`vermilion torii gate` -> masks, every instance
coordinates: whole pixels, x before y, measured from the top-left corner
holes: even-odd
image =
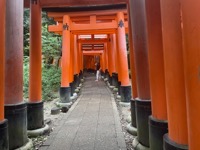
[[[65,92],[62,97],[63,102],[70,102],[69,97],[71,93],[68,91],[73,80],[73,75],[79,74],[83,70],[81,45],[80,41],[75,44],[70,41],[77,41],[76,35],[83,34],[108,34],[111,41],[107,42],[103,42],[104,46],[104,51],[101,55],[103,72],[107,69],[110,76],[114,73],[118,73],[119,80],[123,86],[128,85],[127,70],[123,70],[126,57],[126,47],[124,35],[129,23],[129,34],[132,76],[132,101],[132,115],[132,125],[137,127],[139,145],[136,138],[133,144],[137,149],[147,149],[158,150],[162,149],[169,150],[184,150],[182,149],[198,150],[200,135],[198,115],[200,114],[200,105],[199,101],[200,97],[200,77],[199,73],[200,59],[199,31],[200,21],[197,16],[200,9],[200,2],[197,0],[155,0],[151,1],[145,0],[130,0],[130,4],[125,0],[83,0],[79,1],[69,0],[6,0],[0,0],[0,15],[1,19],[0,30],[0,149],[13,149],[18,148],[28,143],[27,130],[33,130],[43,128],[43,104],[41,98],[41,11],[42,7],[47,11],[57,10],[57,14],[65,14],[54,19],[58,21],[61,28],[58,32],[63,35],[63,41],[62,73],[61,84]],[[23,6],[31,8],[31,20],[30,33],[31,37],[30,44],[30,91],[28,104],[23,102],[23,12]],[[124,11],[116,11],[115,19],[108,15],[104,20],[105,26],[107,20],[107,26],[103,29],[99,26],[92,26],[89,22],[95,23],[95,15],[96,9],[94,5],[98,5],[98,7],[116,10],[122,5],[128,5],[128,14],[123,16]],[[75,6],[79,10],[83,8],[88,11],[88,9],[93,8],[89,18],[84,18],[80,19],[70,15],[70,8],[66,6]],[[110,53],[109,48],[116,49],[116,54],[113,58],[114,53]],[[89,25],[74,24],[71,22],[84,22]],[[115,68],[110,65],[115,62]],[[134,113],[137,117],[134,123]],[[68,10],[68,16],[64,10]],[[78,65],[73,64],[76,60]],[[127,18],[131,19],[126,23]],[[101,20],[97,16],[96,20]],[[116,20],[111,23],[110,20]]]
[[[92,45],[91,49],[89,49],[85,46],[88,50],[95,50],[94,43],[102,42],[107,44],[107,50],[105,50],[106,54],[108,58],[107,68],[109,78],[111,84],[112,82],[113,74],[116,74],[116,71],[114,67],[115,61],[119,61],[118,67],[119,81],[121,82],[120,91],[121,96],[123,101],[127,102],[130,101],[131,91],[128,72],[127,49],[126,51],[125,27],[127,27],[127,22],[124,21],[126,16],[123,11],[126,11],[122,9],[121,10],[95,11],[95,15],[89,15],[94,13],[90,11],[86,12],[74,12],[76,13],[70,12],[69,13],[63,12],[48,12],[48,16],[54,18],[58,25],[50,25],[48,31],[62,34],[63,38],[63,47],[62,51],[64,56],[65,51],[70,51],[71,53],[75,53],[73,49],[70,50],[66,49],[65,44],[69,48],[75,41],[78,45],[78,42],[84,43],[84,40],[80,39],[76,41],[72,40],[74,35],[81,35],[86,33],[91,35],[91,40],[87,39],[87,43]],[[61,89],[61,93],[63,101],[70,102],[70,94],[66,95],[62,94],[62,93],[69,94],[69,87],[65,87],[65,89],[63,84]],[[99,34],[103,33],[108,35],[107,39],[103,39],[99,40],[94,38],[95,34]],[[112,45],[118,43],[118,58],[114,58],[115,56],[113,52]],[[72,65],[69,67],[62,65],[62,72],[69,72],[69,69],[74,66]],[[65,32],[72,35],[72,38],[69,37],[67,42],[64,36],[66,36]],[[112,32],[112,40],[115,33],[118,37],[118,41],[111,40],[111,34]],[[66,78],[66,74],[62,79],[61,84]],[[73,86],[71,82],[71,91],[74,91]],[[65,17],[69,18],[65,23]],[[74,75],[73,71],[71,75]],[[69,58],[66,60],[70,61]],[[64,59],[61,60],[65,61]],[[97,43],[96,46],[97,48]]]

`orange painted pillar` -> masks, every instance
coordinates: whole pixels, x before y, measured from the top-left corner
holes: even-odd
[[[116,87],[118,87],[118,80],[117,69],[116,65],[117,66],[116,60],[117,54],[116,53],[117,49],[116,40],[116,34],[111,34],[111,47],[112,53],[111,54],[112,68],[111,67],[112,71],[111,69],[112,75],[112,85]]]
[[[116,34],[111,34],[111,48],[112,52],[111,54],[112,66],[111,67],[112,71],[111,69],[112,75],[112,85],[116,87],[118,87],[118,76],[117,78],[118,74],[117,76],[116,61],[116,53],[117,49],[116,42]]]
[[[74,35],[74,76],[75,88],[77,88],[78,87],[80,83],[79,76],[79,63],[78,54],[78,50],[77,45],[78,47],[77,42],[77,35]]]
[[[41,25],[42,27],[41,20],[41,9],[39,1],[30,4],[30,49],[29,53],[30,59],[29,83],[29,101],[27,104],[27,129],[29,130],[33,130],[41,128],[44,126],[43,108],[42,95],[42,68],[41,70],[42,64],[42,55],[41,36]]]
[[[70,66],[69,71],[70,69],[70,83],[71,91],[71,95],[72,97],[75,91],[75,87],[74,76],[74,70],[75,72],[74,67],[74,34],[71,33],[70,38]]]
[[[79,64],[79,74],[81,80],[83,77],[83,58],[82,54],[81,43],[78,43],[78,58],[79,62],[78,60]]]
[[[5,83],[5,22],[6,6],[6,2],[7,1],[3,0],[1,1],[0,2],[0,16],[1,20],[0,27],[0,144],[0,149],[4,150],[8,150],[9,149],[8,142],[8,122],[4,117],[4,101]]]
[[[109,74],[109,81],[112,86],[115,86],[114,78],[112,78],[116,75],[114,75],[116,72],[115,62],[116,46],[116,40],[114,43],[113,38],[113,34],[109,34],[108,37],[109,37],[108,48],[108,58]],[[116,38],[115,35],[114,38]]]
[[[70,85],[70,53],[71,53],[70,50],[70,19],[68,15],[64,15],[63,19],[63,23],[62,44],[62,52],[61,73],[61,80],[60,95],[60,99],[62,103],[70,103],[71,90]]]
[[[101,66],[102,70],[102,74],[105,78],[105,50],[104,50],[101,56]]]
[[[101,55],[99,56],[100,58],[100,62],[101,70],[102,74],[104,72],[103,59],[103,54],[99,54]]]
[[[183,37],[184,45],[183,49],[184,61],[185,79],[186,89],[186,101],[187,107],[188,135],[189,145],[188,149],[191,150],[197,150],[199,149],[199,145],[200,133],[199,126],[200,122],[198,118],[198,114],[200,113],[200,103],[199,105],[200,93],[199,91],[200,87],[200,64],[199,37],[200,33],[199,29],[200,21],[197,16],[198,13],[200,8],[200,1],[195,0],[191,0],[190,2],[183,0],[184,1],[181,1],[182,6],[182,10],[183,32]]]
[[[105,76],[108,80],[109,77],[108,68],[108,48],[107,43],[104,43],[104,54],[105,68]]]
[[[18,0],[15,1],[11,0],[6,0],[6,40],[5,73],[5,118],[8,119],[9,125],[9,149],[15,149],[24,145],[25,145],[28,140],[27,135],[27,108],[26,103],[23,102],[23,6],[24,0]],[[17,138],[17,143],[16,141]]]
[[[118,54],[118,38],[117,33],[115,33],[116,41],[116,55],[115,59],[116,65],[116,70],[118,78],[118,81],[120,81],[119,71],[119,67]]]
[[[117,14],[118,26],[117,30],[118,42],[118,58],[119,64],[118,64],[120,69],[121,83],[121,98],[122,102],[130,102],[131,98],[131,88],[129,78],[128,64],[127,55],[126,39],[125,34],[124,17],[124,16],[123,12],[118,12]]]
[[[80,43],[80,67],[82,74],[83,74],[83,58],[82,45]],[[83,76],[83,75],[82,75],[82,76]]]
[[[118,40],[119,42],[118,37],[117,31],[116,33],[116,60],[115,58],[116,62],[116,67],[117,73],[117,77],[116,77],[118,82],[117,86],[118,90],[118,95],[121,96],[121,78],[120,65],[118,64],[120,64],[118,60],[119,60],[119,47]]]
[[[111,45],[111,36],[112,35],[108,34],[109,41],[107,43],[107,50],[108,64],[108,80],[111,85],[112,85],[112,73],[113,69],[112,68],[114,64],[113,63],[113,58],[112,60],[113,56],[113,53]]]
[[[162,36],[161,14],[160,7],[160,0],[153,0],[150,2],[151,1],[146,1],[146,10],[147,20],[148,42],[148,47],[149,65],[150,87],[151,96],[152,104],[152,114],[149,118],[150,148],[154,150],[161,149],[163,149],[163,135],[167,133],[168,132],[167,127],[168,129],[167,118],[166,93],[165,82],[164,61],[163,51]]]
[[[172,0],[164,1],[166,0],[161,0],[161,9],[162,25],[163,41],[165,72],[166,95],[167,99],[168,126],[168,133],[164,137],[164,149],[168,150],[175,149],[183,149],[187,149],[188,140],[188,136],[186,107],[186,103],[185,86],[184,77],[183,54],[183,47],[181,23],[181,13],[180,9],[181,9],[179,0]]]
[[[138,97],[137,90],[136,76],[135,65],[135,60],[134,56],[135,56],[134,52],[133,43],[132,30],[131,26],[130,9],[130,5],[128,5],[128,23],[129,35],[128,33],[129,43],[130,58],[130,62],[131,76],[131,82],[132,90],[131,107],[131,125],[136,132],[136,129],[135,129],[137,125],[136,126],[136,122],[135,105],[135,98],[137,98]],[[133,132],[133,134],[137,134],[135,133]]]
[[[137,0],[129,0],[130,8],[131,27],[132,31],[133,39],[133,43],[135,58],[136,79],[137,81],[137,92],[138,96],[135,100],[136,116],[137,128],[138,140],[140,144],[148,148],[149,146],[149,128],[148,123],[149,117],[151,114],[151,104],[149,76],[148,52],[147,43],[147,33],[146,18],[145,1]],[[136,145],[135,143],[134,147],[138,147],[137,143]],[[137,140],[136,138],[135,141]],[[133,142],[136,143],[138,142]]]

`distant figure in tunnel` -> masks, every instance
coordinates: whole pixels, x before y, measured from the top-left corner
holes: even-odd
[[[101,68],[99,63],[97,63],[95,64],[96,68],[96,80],[94,81],[98,81],[100,78],[100,72]]]

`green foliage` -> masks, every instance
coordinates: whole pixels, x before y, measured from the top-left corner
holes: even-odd
[[[43,92],[42,96],[43,100],[48,101],[54,99],[52,98],[56,98],[56,96],[55,92],[57,92],[60,86],[61,71],[59,67],[58,69],[56,66],[43,64],[42,73],[42,90]]]
[[[49,33],[47,29],[48,27],[48,25],[46,24],[42,26],[42,53],[45,59],[45,61],[47,64],[51,64],[51,61],[53,57],[58,56],[60,55],[61,43],[61,37],[58,35],[52,34],[54,33]]]
[[[28,99],[28,95],[29,81],[29,57],[28,56],[24,56],[24,61],[23,65],[24,63],[23,68],[23,77],[24,83],[23,90],[24,98],[27,99]]]
[[[48,25],[53,24],[54,24],[53,20],[48,18],[46,14],[47,13],[42,12],[42,38],[41,36],[42,42],[42,54],[43,58],[42,67],[42,99],[46,101],[47,100],[51,100],[57,96],[57,92],[60,86],[60,82],[61,72],[60,68],[56,67],[57,66],[52,65],[53,59],[60,56],[61,38],[61,36],[53,34],[48,32]],[[29,29],[29,9],[25,9],[24,12],[24,88],[23,90],[25,99],[28,99],[29,79],[29,48],[30,50],[29,43],[29,34],[30,36]]]
[[[29,9],[25,9],[24,12],[24,19],[23,23],[24,29],[24,56],[29,56],[29,34],[30,36],[29,29],[29,23],[30,25],[29,21],[30,23],[29,14]]]
[[[48,101],[51,100],[57,96],[56,94],[60,86],[60,82],[61,72],[60,68],[55,67],[57,66],[51,65],[47,65],[43,63],[42,64],[42,98],[44,101]],[[29,81],[29,58],[30,57],[26,56],[24,58],[24,90],[23,88],[24,98],[27,99],[28,99]]]

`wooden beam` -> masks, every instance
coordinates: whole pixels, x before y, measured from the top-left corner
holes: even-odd
[[[104,39],[92,40],[82,39],[78,39],[78,41],[76,42],[83,44],[102,44],[109,41],[108,39]]]
[[[65,15],[69,15],[71,17],[80,17],[87,16],[91,16],[91,14],[99,16],[100,15],[106,15],[104,14],[109,15],[116,15],[118,11],[119,12],[123,12],[126,16],[127,13],[127,10],[125,9],[117,9],[115,10],[106,10],[102,11],[102,10],[93,11],[89,11],[79,12],[81,11],[77,12],[49,12],[47,13],[48,17],[52,18],[59,17],[63,17]]]
[[[78,30],[93,30],[106,29],[110,29],[117,28],[118,26],[116,21],[113,21],[109,23],[95,23],[93,22],[89,24],[78,24],[72,23],[71,26],[71,31]]]
[[[118,26],[118,23],[115,21],[113,21],[109,23],[100,23],[84,24],[78,24],[72,23],[70,27],[70,29],[72,32],[75,31],[85,31],[98,30],[96,31],[101,30],[112,30],[112,29],[116,30]],[[57,24],[59,25],[49,25],[48,30],[50,32],[59,32],[63,30],[63,26],[62,23]],[[128,27],[128,23],[126,22],[125,21],[125,25],[126,29]],[[89,34],[91,34],[90,32]]]
[[[122,4],[127,3],[127,0],[40,0],[41,6],[44,7],[57,7],[61,6],[59,7],[70,6],[81,6],[96,5],[117,4]],[[24,0],[24,6],[28,8],[30,5],[30,0]]]
[[[88,51],[83,50],[83,55],[99,55],[103,54],[103,50],[98,50],[94,51],[96,50]]]

